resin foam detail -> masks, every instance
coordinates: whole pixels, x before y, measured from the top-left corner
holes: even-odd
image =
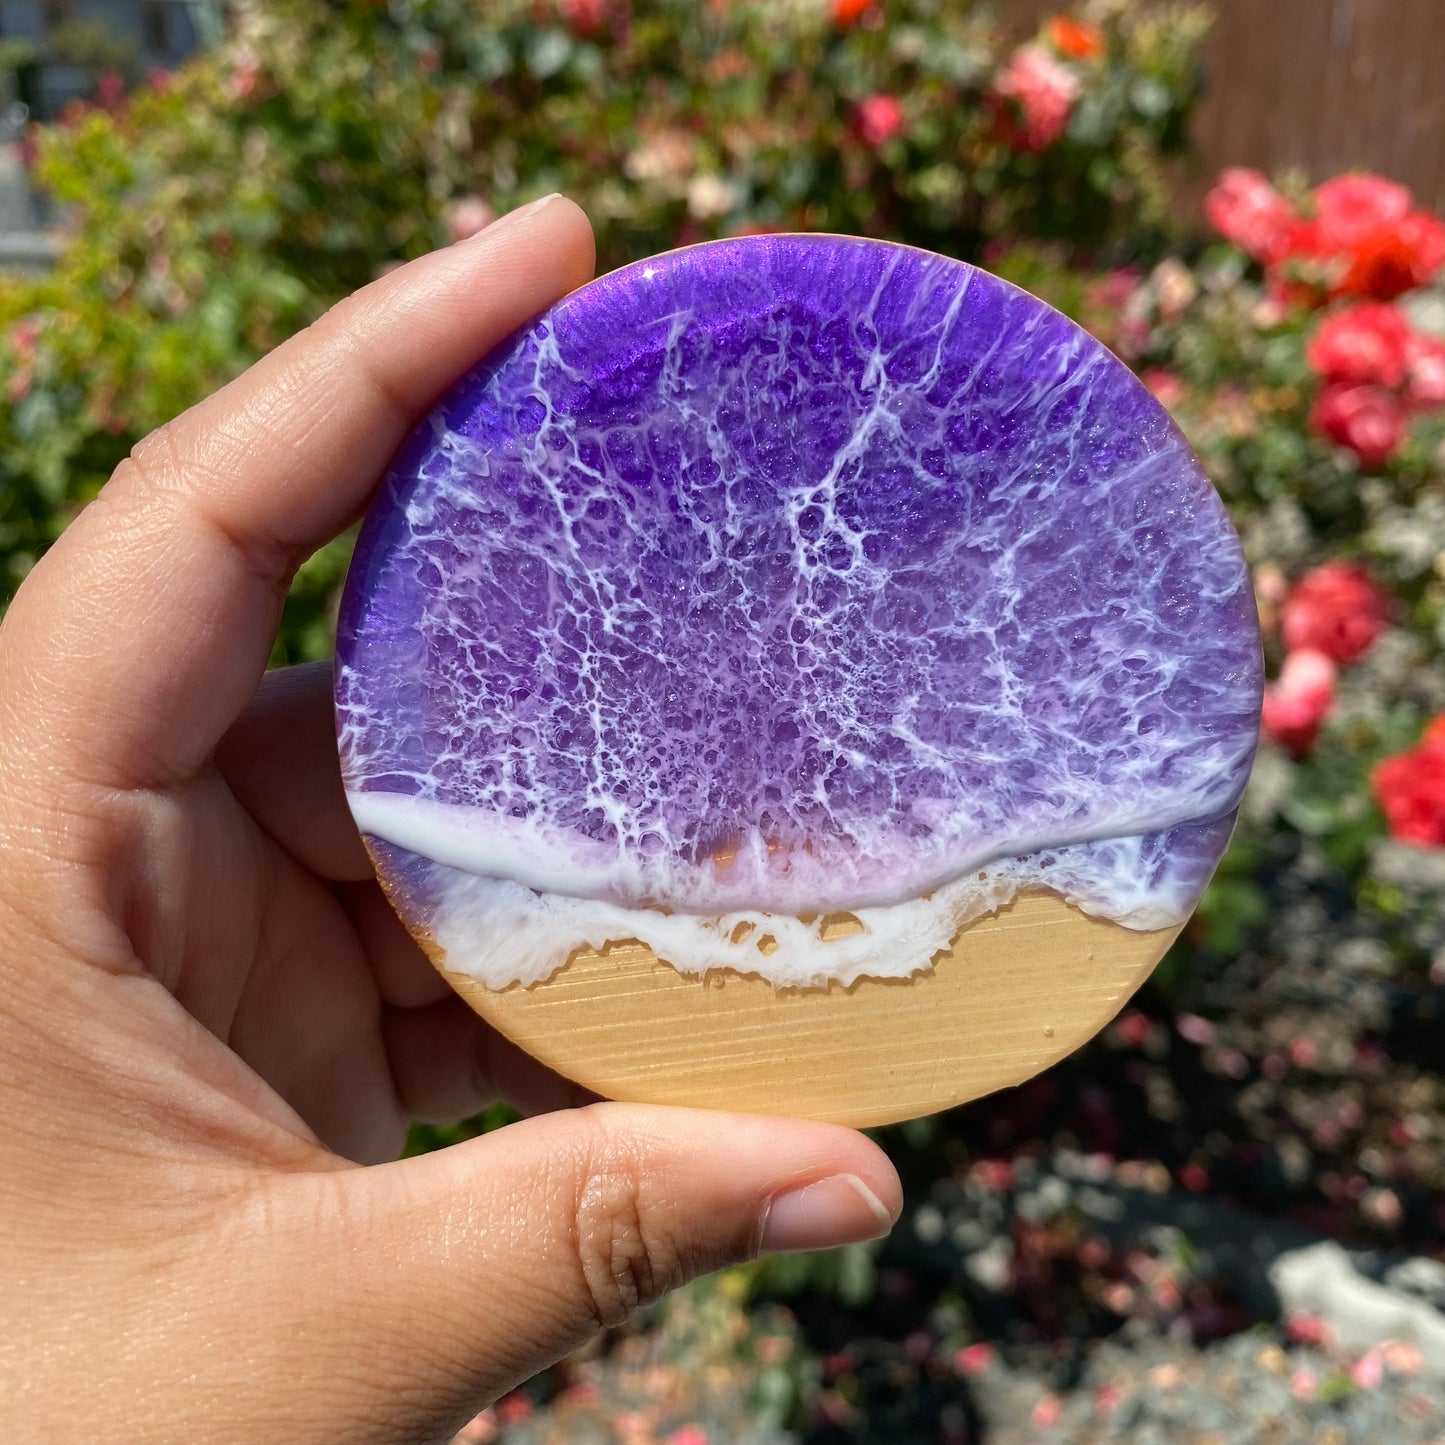
[[[1166,928],[1188,916],[1222,851],[1256,743],[1260,677],[1258,630],[1245,565],[1220,502],[1169,417],[1121,363],[1061,315],[985,272],[905,247],[831,237],[763,237],[691,248],[624,269],[583,288],[494,352],[450,393],[394,462],[364,527],[342,606],[336,690],[343,773],[353,811],[409,924],[445,953],[448,966],[495,986],[547,977],[579,946],[638,938],[684,972],[731,966],[784,983],[910,973],[927,965],[963,924],[1026,888],[1047,887],[1089,912],[1137,928]],[[862,927],[825,942],[822,921],[841,912]]]

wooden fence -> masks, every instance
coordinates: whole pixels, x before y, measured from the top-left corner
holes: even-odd
[[[1210,89],[1196,117],[1195,134],[1203,174],[1191,197],[1196,203],[1211,176],[1226,164],[1254,165],[1272,173],[1298,168],[1313,182],[1349,169],[1371,169],[1409,185],[1420,202],[1445,212],[1445,0],[1210,0],[1217,19],[1206,50]],[[995,0],[997,12],[1012,26],[1031,28],[1041,17],[1066,7],[1058,0]]]

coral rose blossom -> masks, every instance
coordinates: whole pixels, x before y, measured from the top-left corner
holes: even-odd
[[[1395,838],[1422,846],[1445,847],[1445,714],[1433,719],[1417,748],[1383,760],[1374,770],[1371,781],[1376,798],[1385,815],[1390,833]]]
[[[1313,746],[1320,727],[1333,704],[1336,674],[1335,664],[1322,652],[1306,649],[1288,652],[1278,679],[1265,687],[1261,720],[1264,735],[1282,746],[1297,759],[1307,756]]]
[[[1223,171],[1205,201],[1206,217],[1217,232],[1256,259],[1268,261],[1275,257],[1297,220],[1294,210],[1261,172],[1250,168],[1232,167]]]
[[[1378,383],[1391,388],[1400,385],[1405,377],[1412,330],[1404,314],[1394,305],[1377,302],[1365,302],[1347,307],[1324,319],[1309,341],[1305,354],[1311,367],[1327,381]]]
[[[1040,44],[1027,44],[1016,50],[994,84],[995,101],[999,103],[1005,137],[1019,150],[1042,151],[1055,142],[1064,132],[1081,88],[1078,78]],[[1009,107],[1016,108],[1017,122],[1010,118]]]
[[[1387,627],[1392,608],[1391,599],[1360,566],[1332,560],[1308,572],[1287,595],[1281,609],[1281,634],[1287,649],[1318,651],[1337,663],[1348,664],[1360,658]]]
[[[904,127],[904,114],[900,102],[892,95],[880,93],[869,95],[857,103],[856,116],[859,133],[866,144],[875,149],[901,133]]]
[[[1407,419],[1403,405],[1394,393],[1376,384],[1331,383],[1323,391],[1311,413],[1310,422],[1318,432],[1355,453],[1364,466],[1381,466],[1392,457],[1404,439]]]
[[[1045,39],[1062,55],[1072,59],[1087,61],[1098,59],[1105,53],[1105,40],[1102,32],[1094,25],[1066,16],[1057,16],[1048,21],[1044,30]]]
[[[1323,247],[1333,251],[1349,250],[1359,245],[1381,229],[1404,219],[1410,213],[1412,200],[1410,193],[1404,186],[1370,174],[1349,174],[1323,183],[1314,191],[1314,200],[1320,226],[1320,237]]]

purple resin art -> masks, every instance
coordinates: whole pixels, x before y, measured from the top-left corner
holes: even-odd
[[[1013,286],[964,264],[903,246],[838,237],[766,236],[694,246],[627,267],[582,288],[498,348],[451,391],[393,462],[362,531],[341,610],[336,691],[339,742],[349,802],[402,916],[453,968],[497,987],[549,977],[579,947],[637,938],[685,973],[730,966],[784,985],[925,969],[964,924],[1028,888],[1049,888],[1087,912],[1139,930],[1177,925],[1194,907],[1226,843],[1256,745],[1261,675],[1258,626],[1247,569],[1222,505],[1172,420],[1126,367],[1071,321]],[[822,921],[844,911],[863,927],[824,943]]]

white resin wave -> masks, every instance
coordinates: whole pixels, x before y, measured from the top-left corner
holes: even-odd
[[[446,967],[495,989],[546,981],[580,951],[637,941],[682,973],[698,977],[722,969],[756,975],[780,987],[852,983],[861,977],[898,978],[925,971],[966,925],[1005,906],[1021,891],[1047,889],[1087,913],[1142,932],[1173,927],[1187,919],[1198,894],[1197,854],[1216,853],[1228,831],[1229,819],[1213,825],[1064,847],[996,860],[953,879],[924,897],[847,911],[852,933],[828,928],[837,914],[798,917],[751,908],[710,915],[632,907],[474,872],[478,858],[432,833],[423,838],[402,826],[391,841],[413,852],[423,843],[428,861],[411,883],[426,912],[426,932],[444,955]],[[375,808],[376,795],[351,794],[358,824],[375,836],[378,814],[392,824],[405,812]],[[560,875],[553,887],[586,886],[584,869]],[[489,863],[520,872],[521,851],[505,861],[498,853]]]

